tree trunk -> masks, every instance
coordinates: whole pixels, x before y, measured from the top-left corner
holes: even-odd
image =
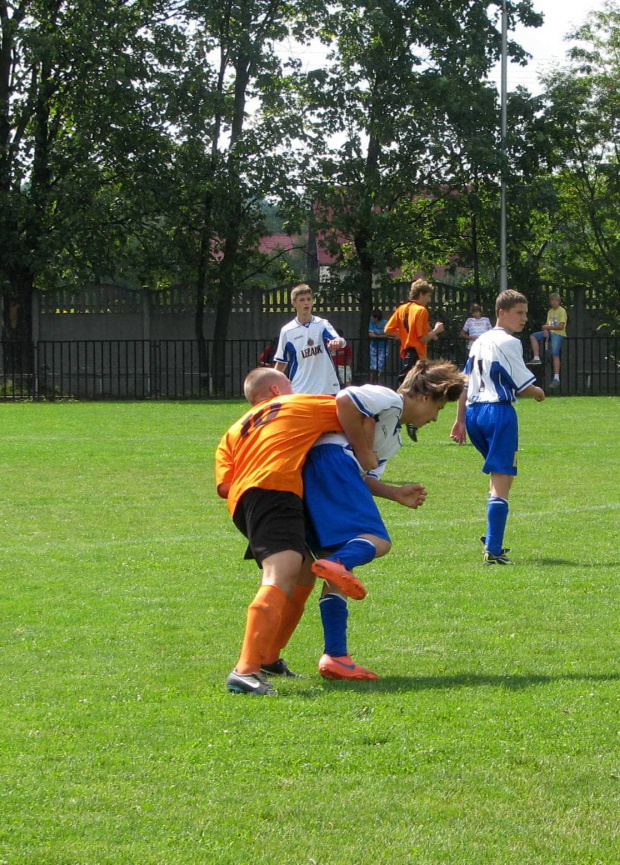
[[[360,271],[358,279],[358,285],[360,309],[360,318],[358,335],[359,341],[359,349],[355,358],[355,376],[361,384],[367,379],[369,367],[369,338],[368,334],[370,318],[373,307],[373,284],[374,260],[368,252],[368,244],[366,234],[360,233],[353,238],[360,265]]]
[[[231,184],[230,207],[223,249],[223,255],[219,269],[219,288],[215,314],[214,335],[214,346],[212,364],[214,389],[217,394],[225,395],[226,371],[226,342],[234,292],[237,288],[236,279],[240,238],[240,229],[242,205],[241,195],[234,167],[231,170]]]
[[[480,281],[480,268],[478,244],[477,217],[476,213],[474,212],[471,217],[471,237],[472,257],[474,284],[474,296],[475,302],[479,304],[481,303]]]
[[[19,378],[26,376],[31,377],[34,373],[34,349],[32,339],[33,274],[26,269],[20,268],[11,280],[11,285],[2,292],[2,332],[4,371],[5,380]]]
[[[199,375],[200,389],[209,389],[209,362],[207,346],[204,330],[204,321],[205,299],[207,284],[207,273],[212,231],[212,195],[208,193],[205,197],[203,215],[203,222],[200,253],[196,283],[194,318],[194,333],[198,350]]]

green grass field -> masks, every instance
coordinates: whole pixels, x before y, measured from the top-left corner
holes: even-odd
[[[392,460],[386,481],[424,481],[430,496],[419,512],[381,503],[395,545],[390,555],[359,571],[370,591],[367,600],[351,604],[350,651],[382,676],[378,682],[347,683],[322,680],[315,667],[323,648],[315,595],[285,656],[307,679],[278,683],[278,698],[230,696],[223,685],[239,651],[247,606],[258,586],[258,570],[242,558],[244,546],[213,486],[213,451],[222,432],[246,408],[241,404],[17,404],[0,406],[1,707],[0,760],[0,865],[191,865],[307,865],[563,863],[620,863],[619,491],[617,438],[620,402],[615,398],[561,399],[520,403],[521,453],[506,541],[518,567],[481,567],[486,485],[475,450],[448,442],[453,407]]]

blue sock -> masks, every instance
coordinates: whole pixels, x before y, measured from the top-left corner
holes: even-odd
[[[489,495],[487,510],[487,518],[486,549],[494,555],[500,555],[503,547],[503,543],[505,528],[509,510],[509,505],[507,500],[503,498]]]
[[[371,562],[376,557],[376,547],[370,540],[362,538],[355,538],[345,544],[327,557],[328,560],[340,562],[346,569],[350,571],[354,568]]]
[[[320,612],[324,631],[325,649],[326,654],[337,657],[347,655],[347,627],[348,611],[346,599],[336,594],[329,593],[321,597],[319,604]]]

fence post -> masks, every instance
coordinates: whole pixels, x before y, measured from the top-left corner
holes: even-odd
[[[38,343],[40,336],[40,292],[35,288],[32,293],[31,306],[32,330],[32,340],[34,344]]]
[[[256,287],[251,290],[250,299],[250,314],[252,326],[252,330],[251,332],[255,338],[260,338],[262,335],[262,305],[263,293],[261,288]]]
[[[142,367],[143,389],[144,396],[151,396],[150,362],[151,316],[150,291],[148,287],[141,288],[142,298]],[[137,375],[136,377],[136,391],[137,389]]]
[[[569,326],[573,325],[571,329],[576,336],[586,336],[585,329],[586,324],[585,305],[585,288],[582,286],[575,287],[574,302],[574,309],[573,313],[574,317],[574,321],[569,321]]]

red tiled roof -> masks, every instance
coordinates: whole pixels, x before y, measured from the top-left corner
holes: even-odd
[[[261,237],[259,244],[259,251],[263,253],[271,253],[285,251],[292,251],[303,246],[303,239],[297,235],[291,235],[284,233],[277,233]]]

